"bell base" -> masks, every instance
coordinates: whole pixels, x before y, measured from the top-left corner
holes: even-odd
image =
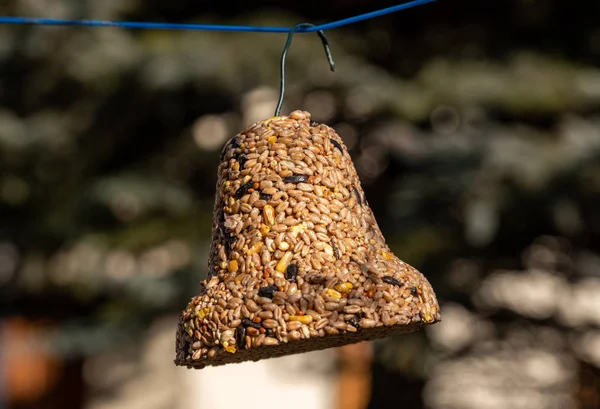
[[[190,369],[201,369],[208,366],[220,366],[232,363],[240,363],[250,361],[255,361],[327,349],[360,342],[384,338],[398,334],[413,332],[427,325],[431,325],[440,321],[439,319],[428,323],[420,323],[405,325],[384,326],[367,329],[359,329],[356,333],[349,332],[333,335],[325,335],[324,337],[304,339],[292,341],[273,346],[261,346],[256,348],[244,349],[238,351],[234,353],[230,353],[223,350],[219,350],[214,358],[207,358],[195,361],[191,359],[175,359],[175,364],[179,366],[185,366]]]

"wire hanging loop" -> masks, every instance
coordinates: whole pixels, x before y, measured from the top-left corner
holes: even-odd
[[[280,67],[280,86],[279,99],[275,111],[274,116],[279,116],[282,108],[285,92],[285,77],[286,73],[285,69],[285,65],[287,54],[291,46],[293,36],[295,32],[301,29],[315,26],[314,24],[306,23],[299,23],[292,27],[289,32],[288,37],[281,56]],[[335,63],[333,59],[328,41],[323,30],[318,30],[317,32],[322,42],[325,52],[331,71],[335,71]]]

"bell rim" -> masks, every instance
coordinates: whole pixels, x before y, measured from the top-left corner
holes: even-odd
[[[382,325],[372,328],[361,328],[356,332],[346,332],[338,334],[327,334],[321,337],[292,340],[277,345],[267,346],[263,345],[246,349],[237,350],[234,354],[223,350],[217,350],[217,356],[211,358],[205,357],[194,361],[189,355],[187,359],[174,359],[175,366],[187,367],[189,369],[201,369],[212,366],[221,366],[235,363],[254,362],[262,360],[323,350],[368,341],[386,338],[395,335],[410,333],[441,322],[441,316],[438,312],[431,322],[422,321],[414,323],[386,326]]]

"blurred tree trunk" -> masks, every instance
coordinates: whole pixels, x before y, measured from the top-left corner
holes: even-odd
[[[372,378],[371,367],[373,358],[372,351],[372,344],[368,342],[361,343],[346,346],[339,349],[339,361],[340,365],[338,397],[337,402],[338,409],[365,409],[371,396],[371,384]]]

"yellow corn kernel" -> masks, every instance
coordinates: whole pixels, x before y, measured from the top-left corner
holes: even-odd
[[[290,233],[295,237],[306,230],[306,225],[304,224],[300,224],[292,226],[289,229]]]
[[[234,171],[238,171],[240,167],[240,166],[239,162],[235,162],[232,167]]]
[[[289,317],[290,321],[298,321],[302,323],[307,325],[313,322],[313,317],[309,315],[303,315],[301,316],[293,315]]]
[[[383,250],[382,249],[382,253],[385,259],[389,260],[392,259],[393,256],[387,252]]]
[[[328,295],[334,298],[340,299],[342,297],[341,293],[333,289],[327,289],[326,291]]]
[[[266,236],[270,231],[270,227],[263,223],[262,225],[261,223],[260,231],[263,236]]]
[[[199,311],[199,318],[202,319],[206,317],[210,312],[210,309],[208,308],[204,308]]]
[[[231,260],[228,264],[228,271],[231,273],[233,273],[238,271],[238,264],[237,260]]]
[[[228,352],[233,354],[236,353],[237,349],[234,345],[228,345],[223,348]]]
[[[346,283],[340,283],[334,286],[335,290],[339,291],[341,293],[347,293],[351,291],[353,287],[352,283],[348,282],[344,282]]]
[[[277,137],[273,135],[268,138],[268,143],[271,144],[275,144],[277,140]]]
[[[260,251],[264,243],[262,241],[258,241],[260,242],[257,242],[248,250],[247,255],[250,256],[254,254],[258,254]]]
[[[276,266],[275,270],[282,273],[285,272],[290,263],[293,256],[293,254],[291,251],[287,251],[282,257]]]
[[[265,221],[270,225],[271,225],[275,224],[275,220],[274,209],[271,205],[265,205],[263,208],[263,213]]]

